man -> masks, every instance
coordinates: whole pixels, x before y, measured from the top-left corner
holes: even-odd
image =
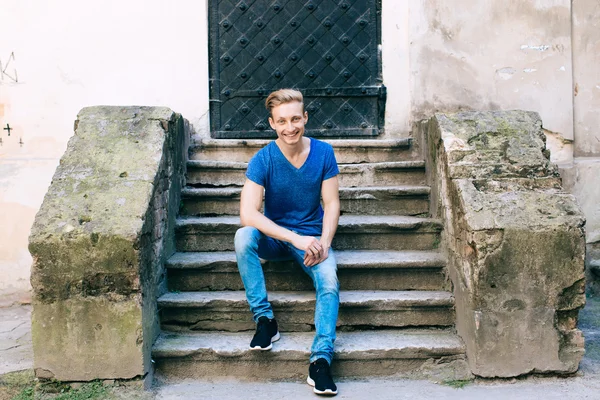
[[[259,258],[270,260],[295,260],[312,279],[316,290],[315,326],[316,332],[311,351],[308,381],[316,394],[337,395],[337,388],[331,377],[330,368],[332,360],[339,303],[339,285],[336,273],[337,267],[331,243],[337,228],[340,208],[337,176],[339,172],[332,147],[326,143],[304,136],[305,125],[308,120],[308,115],[304,108],[302,93],[295,90],[283,89],[271,93],[266,100],[266,107],[270,114],[269,124],[277,132],[277,139],[260,150],[250,161],[246,174],[247,179],[242,190],[240,208],[241,223],[244,227],[238,230],[235,237],[235,245],[238,267],[245,287],[247,300],[258,327],[249,347],[254,350],[270,350],[273,342],[280,338],[279,332],[267,294],[264,275]],[[264,196],[264,215],[260,212]],[[321,196],[324,208],[320,203]]]

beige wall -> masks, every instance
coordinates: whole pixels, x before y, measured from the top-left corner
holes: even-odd
[[[575,126],[575,156],[600,156],[600,3],[596,0],[573,0],[573,58],[575,91],[574,104]]]
[[[426,0],[410,2],[410,60],[413,118],[420,119],[438,110],[478,109],[482,110],[515,109],[533,110],[540,113],[546,128],[568,139],[573,139],[571,43],[571,19],[570,0],[517,0],[495,1],[465,0]],[[570,150],[558,155],[558,148],[553,155],[553,160],[562,161],[571,157]]]
[[[409,1],[400,1],[388,0],[382,2],[382,68],[383,82],[387,89],[387,97],[385,119],[385,135],[391,137],[408,137],[411,126],[411,107],[409,47],[409,28],[410,24],[409,15]]]
[[[596,0],[573,0],[573,42],[574,92],[574,127],[575,131],[574,152],[575,159],[572,165],[565,166],[565,185],[577,198],[587,219],[586,228],[586,239],[588,243],[598,247],[600,243],[600,169],[600,2]],[[597,258],[598,251],[588,251],[588,262]]]
[[[27,0],[2,0],[0,29],[0,61],[6,70],[0,81],[0,123],[4,128],[8,122],[14,129],[8,138],[5,130],[0,132],[3,142],[0,152],[0,285],[0,291],[22,290],[29,287],[29,271],[31,258],[26,247],[29,230],[59,160],[73,131],[73,122],[80,108],[90,105],[165,105],[186,116],[199,132],[207,128],[208,93],[208,69],[206,17],[206,1],[180,1],[176,4],[158,0],[105,1],[92,3],[75,0],[58,0],[50,2]],[[24,141],[22,148],[18,143],[20,138]]]
[[[0,277],[0,290],[27,288],[31,259],[27,250],[27,238],[30,226],[73,129],[73,121],[81,108],[90,105],[163,105],[183,114],[200,136],[208,136],[208,89],[207,0],[170,3],[160,0],[108,1],[93,3],[70,0],[43,2],[28,0],[3,0],[0,30],[0,61],[6,70],[0,80],[0,123],[4,128],[8,122],[14,129],[11,137],[0,131],[3,143],[0,149]],[[383,80],[389,91],[386,112],[386,136],[407,136],[414,121],[427,116],[436,110],[521,108],[540,112],[549,135],[553,160],[567,163],[572,160],[572,138],[580,154],[599,152],[600,144],[590,133],[599,126],[598,107],[600,85],[598,74],[598,2],[593,0],[574,0],[575,73],[579,91],[575,101],[575,131],[573,127],[573,66],[571,60],[571,2],[567,0],[518,0],[496,1],[460,0],[383,0],[382,25]]]

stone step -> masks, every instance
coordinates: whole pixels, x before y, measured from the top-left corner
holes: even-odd
[[[306,379],[311,345],[314,334],[310,332],[283,333],[270,351],[249,351],[249,343],[252,336],[251,332],[234,333],[214,332],[182,333],[162,332],[153,347],[152,354],[158,377],[166,382],[180,381],[185,379],[230,378],[256,379],[261,380]],[[443,380],[466,379],[470,374],[465,359],[465,348],[460,338],[450,330],[424,329],[399,329],[395,330],[339,332],[335,344],[335,352],[332,370],[335,377],[373,377],[377,376],[432,377]]]
[[[445,274],[445,259],[442,254],[434,251],[394,251],[343,250],[335,252],[338,269],[338,277],[342,290],[448,290]],[[167,262],[168,283],[170,291],[237,290],[244,289],[238,270],[235,252],[190,252],[188,253],[175,253]],[[262,261],[268,290],[294,291],[313,290],[312,281],[299,266],[290,261],[271,262]]]
[[[418,215],[427,214],[429,210],[429,198],[430,188],[426,186],[389,186],[385,187],[373,187],[353,188],[343,187],[339,190],[341,214],[384,215]],[[207,188],[201,188],[185,187],[182,192],[182,207],[179,214],[196,216],[203,215],[239,215],[239,207],[241,188],[237,187]]]
[[[400,185],[424,185],[426,182],[424,161],[411,161],[388,162],[353,164],[339,164],[339,181],[341,187],[354,187]],[[209,161],[192,160],[187,162],[187,184],[194,186],[220,187],[227,186],[242,186],[245,181],[245,172],[247,168],[247,163],[243,162],[209,160]]]
[[[453,297],[449,292],[437,291],[341,291],[338,324],[338,328],[365,328],[433,326],[450,326],[454,324]],[[158,299],[162,330],[190,331],[251,331],[255,329],[244,291],[210,291],[208,292],[173,292],[165,294]],[[315,292],[269,292],[269,298],[282,332],[314,330]]]
[[[412,145],[412,138],[403,138],[391,140],[367,139],[355,139],[323,140],[333,146],[337,162],[341,164],[385,162],[407,160],[413,160],[417,155]],[[255,153],[269,143],[272,140],[211,139],[201,139],[190,146],[190,160],[248,162]]]
[[[375,250],[430,250],[438,247],[442,225],[440,220],[407,216],[359,216],[348,215],[340,217],[337,233],[332,244],[333,248],[339,250],[352,250],[356,249]],[[179,218],[176,223],[176,246],[178,251],[189,252],[234,250],[234,234],[241,226],[238,216],[220,216],[218,217],[195,217]]]

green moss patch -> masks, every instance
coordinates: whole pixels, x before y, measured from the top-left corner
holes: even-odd
[[[105,385],[100,381],[96,381],[75,385],[70,385],[56,380],[44,381],[37,381],[32,370],[27,370],[0,375],[0,400],[114,400],[118,399],[149,400],[154,398],[153,393],[145,391],[137,386],[123,384]]]
[[[452,387],[456,389],[461,389],[474,381],[471,380],[446,380],[441,382],[443,383],[441,384]]]

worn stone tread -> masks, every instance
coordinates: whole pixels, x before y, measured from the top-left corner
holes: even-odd
[[[351,164],[338,164],[341,173],[342,172],[361,171],[369,169],[380,170],[390,170],[413,169],[425,169],[425,161],[421,160],[409,160],[407,161],[400,161],[378,162],[369,163]]]
[[[426,185],[425,162],[421,160],[401,161],[388,161],[378,162],[338,163],[340,187],[349,187],[388,186],[395,185]],[[244,173],[247,168],[248,163],[234,160],[219,160],[210,159],[206,160],[188,160],[186,176],[188,184],[194,186],[229,187],[242,186],[246,180]]]
[[[230,358],[231,362],[238,360],[264,357],[281,360],[306,360],[310,354],[310,349],[314,336],[314,332],[297,332],[283,333],[270,352],[257,352],[249,350],[248,345],[250,337],[248,332],[236,333],[213,332],[189,333],[174,333],[162,332],[153,347],[152,354],[154,359],[169,358],[187,358],[212,360]],[[461,339],[450,330],[418,329],[345,332],[337,332],[335,359],[344,360],[408,359],[413,358],[422,359],[463,354],[465,349]]]
[[[388,140],[374,139],[318,139],[329,144],[336,148],[409,148],[412,142],[412,138],[401,138]],[[202,138],[197,140],[191,144],[190,151],[195,151],[200,148],[226,148],[230,149],[245,148],[262,148],[272,141],[271,139],[206,139]]]
[[[401,138],[397,139],[342,139],[322,140],[331,145],[335,152],[338,163],[358,163],[405,160],[410,159],[417,159],[421,156],[417,150],[412,147],[412,138]],[[261,149],[273,140],[271,139],[214,139],[196,138],[190,146],[190,157],[194,160],[214,160],[247,162]]]
[[[415,185],[403,185],[399,186],[385,186],[363,187],[341,187],[339,190],[340,199],[362,198],[362,196],[372,194],[385,194],[391,196],[425,196],[429,195],[431,190],[429,186]]]
[[[381,310],[396,310],[411,307],[452,307],[455,302],[451,293],[442,291],[391,291],[357,290],[355,291],[340,291],[340,307],[366,307]],[[206,292],[192,292],[168,293],[162,296],[158,300],[159,307],[180,308],[205,308],[217,307],[240,308],[247,309],[247,303],[244,291],[208,291]],[[292,307],[313,306],[315,301],[315,292],[269,292],[269,300],[275,307]]]
[[[228,161],[202,160],[189,160],[187,163],[188,168],[209,169],[227,169],[242,170],[246,170],[249,164],[244,162]]]
[[[429,198],[430,190],[428,186],[407,184],[395,186],[345,187],[339,188],[340,210],[342,215],[426,215],[429,211]],[[223,186],[219,187],[187,187],[181,191],[183,203],[180,211],[181,215],[197,216],[226,215],[239,215],[239,204],[242,190],[241,186]]]
[[[366,269],[417,268],[442,268],[447,264],[444,255],[436,251],[408,251],[364,250],[341,250],[335,252],[338,269]],[[234,251],[227,252],[177,252],[167,262],[167,267],[173,269],[210,269],[229,266],[237,271],[237,263]]]
[[[412,138],[401,138],[399,139],[344,139],[322,140],[332,145],[339,164],[362,163],[419,159],[421,156],[417,150],[412,147]],[[247,162],[261,149],[273,140],[271,139],[204,139],[196,138],[190,147],[190,159],[195,160],[213,160]]]
[[[339,190],[340,199],[359,199],[369,195],[378,194],[382,194],[392,196],[426,196],[430,194],[430,187],[417,185],[404,185],[402,186],[390,186],[368,187],[341,187]],[[239,198],[242,188],[238,187],[197,188],[191,187],[187,187],[182,190],[182,196],[185,198],[209,198],[213,197],[230,198]]]
[[[440,231],[442,228],[442,223],[439,219],[425,218],[409,216],[392,216],[388,215],[376,216],[352,215],[344,215],[340,217],[338,225],[338,232],[350,231],[355,232],[371,232],[395,230],[416,230],[418,229],[434,231]],[[216,216],[214,217],[190,217],[178,218],[176,222],[177,228],[196,228],[195,230],[201,231],[210,230],[234,231],[241,227],[239,216]]]
[[[382,162],[351,164],[337,164],[341,173],[346,173],[359,172],[371,169],[378,170],[390,170],[413,169],[425,169],[425,161],[421,160],[410,160],[408,161],[398,161]],[[249,163],[233,161],[197,160],[189,160],[187,163],[188,168],[196,169],[233,170],[246,170]]]

